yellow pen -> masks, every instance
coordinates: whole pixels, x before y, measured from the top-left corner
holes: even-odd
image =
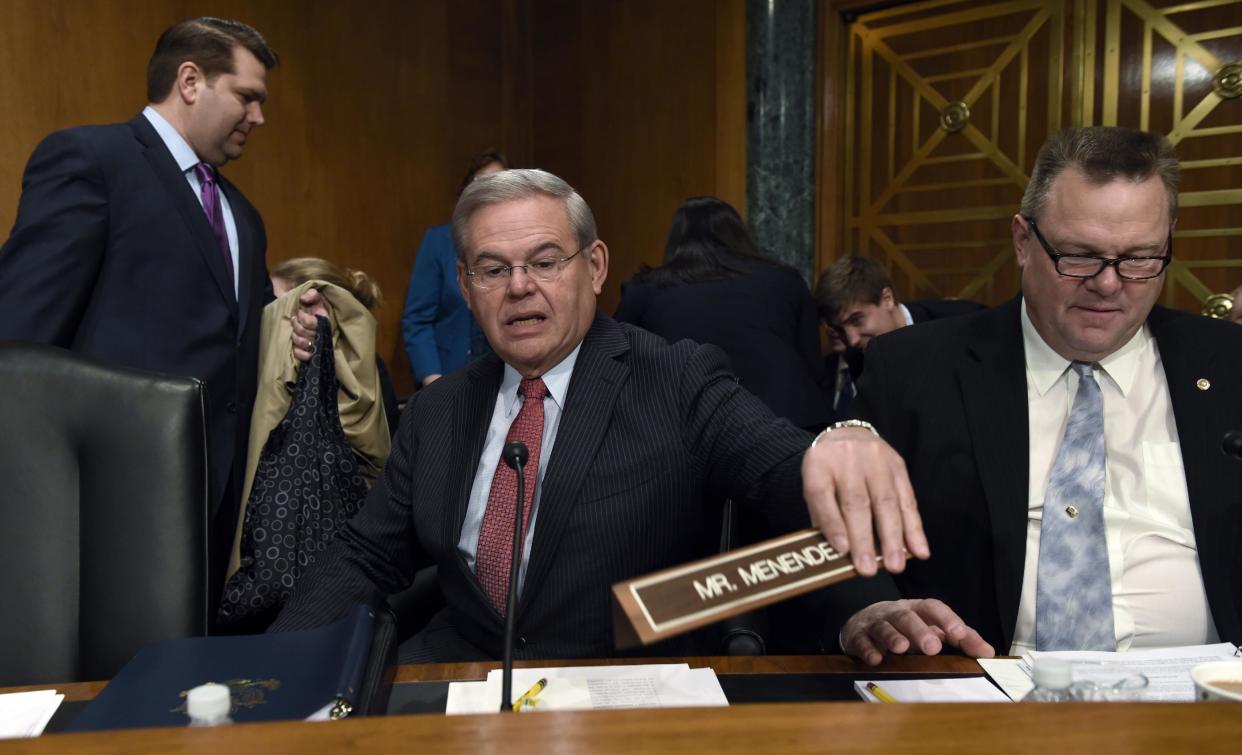
[[[896,703],[897,701],[889,694],[873,682],[868,682],[867,687],[868,691],[872,693],[877,699],[884,703]]]
[[[517,699],[513,704],[513,711],[517,712],[525,705],[534,703],[533,699],[547,686],[547,678],[541,678],[530,688]]]

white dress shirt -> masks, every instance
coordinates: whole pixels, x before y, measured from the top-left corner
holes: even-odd
[[[1198,644],[1218,641],[1202,581],[1179,442],[1165,374],[1155,341],[1145,324],[1129,342],[1097,364],[1096,375],[1103,399],[1106,469],[1104,519],[1112,589],[1117,649]],[[1036,588],[1043,501],[1051,470],[1080,381],[1069,362],[1045,343],[1031,323],[1024,301],[1021,314],[1026,364],[1030,453],[1027,545],[1022,589],[1011,655],[1020,655],[1035,647]]]
[[[201,206],[202,203],[201,185],[194,167],[201,162],[192,148],[172,125],[151,107],[147,106],[142,113],[148,120],[169,150],[193,191]],[[236,223],[227,197],[217,181],[218,191],[232,262],[234,294],[237,295],[238,277],[238,237]]]
[[[470,569],[474,570],[478,542],[494,476],[511,424],[515,420],[523,400],[517,393],[522,376],[512,367],[505,363],[504,372],[471,491],[458,545],[458,550]],[[523,586],[535,531],[543,480],[563,411],[570,380],[581,346],[581,342],[568,356],[542,376],[549,395],[544,398],[544,426],[531,512],[523,545],[523,555],[518,577],[519,594]]]

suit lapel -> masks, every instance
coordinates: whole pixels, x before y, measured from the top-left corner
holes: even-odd
[[[503,374],[503,364],[497,355],[490,354],[467,365],[466,387],[455,395],[452,416],[456,418],[453,424],[451,446],[459,456],[460,462],[455,471],[456,480],[450,480],[449,490],[456,490],[449,503],[451,509],[443,521],[442,538],[454,549],[460,538],[463,524],[491,418]],[[460,556],[454,561],[468,581],[477,585],[477,579]]]
[[[1223,618],[1236,615],[1236,610],[1225,601],[1234,601],[1237,590],[1227,570],[1238,544],[1233,541],[1238,516],[1236,498],[1224,493],[1236,490],[1236,483],[1228,478],[1229,460],[1224,458],[1219,446],[1234,408],[1225,387],[1238,378],[1228,373],[1228,366],[1220,360],[1212,342],[1204,340],[1202,331],[1181,325],[1201,325],[1186,316],[1179,316],[1161,307],[1155,307],[1148,320],[1164,369],[1176,425],[1198,553],[1204,581],[1218,626]]]
[[[1024,570],[1029,488],[1029,439],[1025,360],[1020,322],[1020,299],[1015,299],[993,310],[992,316],[976,318],[977,328],[969,337],[967,353],[957,373],[976,462],[991,524],[994,570],[1000,621],[1006,647],[1012,642]]]
[[[578,354],[552,452],[542,484],[531,554],[518,610],[522,612],[529,606],[554,562],[557,548],[572,513],[580,500],[580,490],[609,426],[618,396],[629,375],[629,367],[617,358],[629,350],[629,345],[620,326],[605,316],[598,314]]]
[[[237,297],[239,312],[238,333],[244,332],[247,324],[247,316],[251,309],[249,305],[253,297],[259,295],[253,288],[253,276],[247,274],[252,268],[256,251],[255,229],[250,225],[248,213],[243,211],[244,199],[236,188],[217,171],[218,185],[227,198],[237,233],[238,249],[237,272]]]
[[[154,173],[163,185],[171,203],[175,206],[190,233],[232,315],[237,319],[237,303],[233,286],[219,248],[218,242],[200,202],[158,134],[142,114],[129,121],[138,141],[145,146],[144,154]]]

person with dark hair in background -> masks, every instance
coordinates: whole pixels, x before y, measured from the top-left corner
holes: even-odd
[[[794,269],[763,255],[736,209],[715,197],[697,197],[686,200],[675,212],[661,266],[644,269],[622,286],[622,298],[614,318],[646,329],[671,341],[686,339],[723,348],[742,386],[759,397],[774,413],[805,429],[822,429],[830,420],[829,409],[819,388],[823,368],[815,303],[804,281]]]
[[[891,277],[876,259],[848,255],[835,261],[820,277],[815,294],[820,316],[843,337],[848,347],[860,352],[865,351],[871,339],[909,325],[974,312],[985,308],[982,304],[963,300],[928,300],[901,302],[896,298]]]
[[[957,300],[928,300],[901,302],[897,300],[890,276],[878,260],[857,256],[846,256],[837,260],[821,274],[814,295],[820,318],[827,331],[831,350],[824,358],[825,377],[821,385],[833,408],[837,418],[848,416],[858,380],[862,374],[865,351],[873,338],[910,325],[978,311],[986,307],[973,301]]]
[[[257,30],[236,21],[199,17],[173,25],[160,36],[147,69],[148,106],[128,123],[78,127],[52,133],[38,145],[27,164],[15,226],[0,252],[0,338],[50,343],[109,364],[198,378],[206,382],[213,599],[236,521],[257,368],[261,309],[272,297],[265,261],[266,237],[260,214],[217,169],[240,156],[253,129],[263,124],[268,70],[277,65],[277,56]]]
[[[409,284],[407,298],[401,321],[402,333],[412,372],[418,385],[426,386],[443,375],[458,369],[487,350],[487,344],[481,330],[471,315],[457,285],[456,272],[457,253],[453,245],[448,224],[431,227],[424,235],[417,253]],[[487,149],[472,158],[458,191],[458,196],[477,177],[504,170],[509,166],[502,153]]]

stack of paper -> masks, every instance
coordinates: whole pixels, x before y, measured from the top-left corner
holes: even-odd
[[[1143,698],[1149,701],[1194,701],[1195,695],[1189,672],[1192,667],[1201,663],[1231,658],[1238,654],[1238,648],[1230,642],[1218,644],[1120,652],[1082,651],[1031,652],[1019,659],[980,659],[979,663],[990,677],[1014,700],[1019,700],[1032,690],[1031,670],[1035,659],[1046,656],[1063,658],[1071,662],[1075,681],[1087,680],[1107,682],[1127,673],[1141,673],[1147,677],[1149,683]]]
[[[33,737],[41,735],[46,726],[64,699],[64,695],[52,690],[40,690],[36,691],[0,694],[0,738]]]
[[[728,703],[713,669],[708,668],[692,669],[683,664],[671,664],[514,669],[512,688],[515,699],[542,679],[548,681],[532,704],[522,711],[573,710],[620,708],[724,706]],[[502,690],[501,670],[491,671],[485,681],[450,683],[446,713],[453,714],[498,712]]]
[[[911,679],[860,680],[855,682],[855,690],[866,702],[890,702],[880,698],[872,689],[876,688],[896,702],[1009,702],[1009,698],[983,676],[961,678],[931,679]]]

